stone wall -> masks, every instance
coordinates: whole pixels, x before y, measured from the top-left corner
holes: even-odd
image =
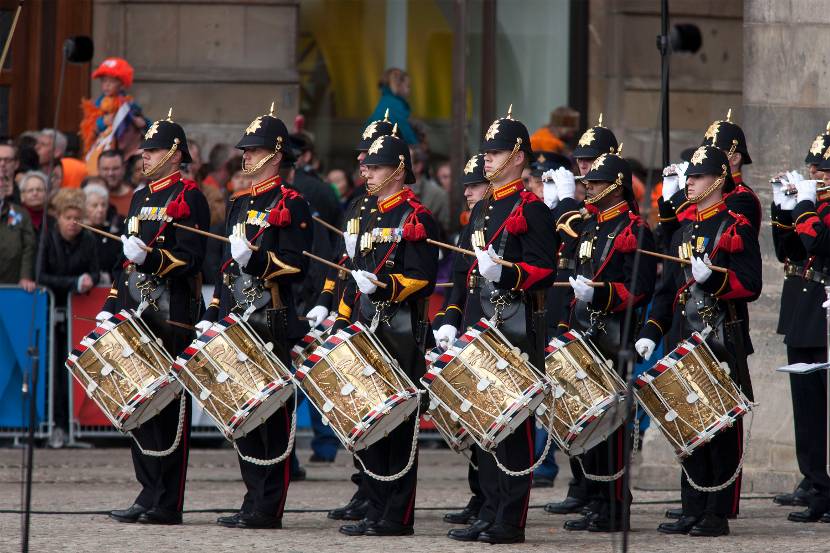
[[[161,2],[154,0],[95,0],[93,8],[93,36],[96,46],[95,65],[108,56],[123,56],[134,66],[136,73],[132,92],[150,119],[164,118],[169,107],[174,107],[174,120],[182,124],[189,136],[201,142],[204,156],[217,141],[235,143],[243,130],[253,118],[267,111],[271,102],[276,100],[280,117],[290,125],[298,109],[298,80],[296,68],[296,34],[299,0],[179,0],[175,2]],[[93,83],[93,95],[100,89]]]

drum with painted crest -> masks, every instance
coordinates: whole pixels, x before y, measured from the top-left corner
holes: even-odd
[[[431,364],[422,380],[432,399],[458,420],[467,431],[474,442],[486,451],[494,451],[497,445],[519,427],[538,407],[549,393],[550,389],[547,379],[528,362],[527,356],[511,344],[503,334],[487,319],[481,319],[471,327]]]
[[[459,417],[455,414],[447,410],[437,399],[431,398],[428,409],[423,415],[424,420],[432,422],[451,450],[460,453],[469,449],[474,443],[470,435],[460,421]],[[435,362],[443,354],[443,350],[436,347],[426,353],[425,359],[428,366]]]
[[[681,460],[692,454],[699,446],[708,442],[722,430],[733,425],[752,408],[752,404],[737,387],[722,364],[717,359],[701,334],[694,332],[690,338],[681,342],[674,350],[637,378],[634,383],[635,397],[673,447],[677,457]]]
[[[306,358],[295,374],[296,382],[347,450],[353,452],[364,449],[381,439],[407,419],[418,406],[419,396],[417,388],[377,338],[360,323],[356,323],[331,335]]]
[[[234,440],[245,436],[265,421],[291,398],[295,390],[290,372],[273,352],[273,344],[264,342],[243,318],[235,314],[230,314],[206,330],[179,355],[173,364],[173,373],[228,440]]]
[[[551,405],[540,414],[540,423],[551,428],[560,448],[570,455],[579,455],[604,441],[626,419],[625,404],[626,384],[613,368],[611,361],[604,358],[588,337],[576,330],[570,330],[551,340],[546,348],[545,369],[552,386]]]
[[[99,323],[93,331],[86,335],[68,357],[65,366],[85,389],[87,394],[99,407],[116,429],[125,432],[135,429],[157,414],[172,401],[182,389],[170,371],[173,360],[161,345],[161,341],[144,322],[131,311],[123,310],[108,319]]]

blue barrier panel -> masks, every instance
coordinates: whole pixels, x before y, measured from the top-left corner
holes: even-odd
[[[20,288],[0,286],[0,304],[3,308],[0,312],[0,430],[17,429],[25,429],[28,424],[28,406],[24,405],[21,390],[24,374],[28,374],[31,369],[31,360],[27,353],[33,334],[31,325],[33,300],[35,304],[34,330],[39,330],[39,359],[37,393],[36,403],[38,423],[46,421],[48,415],[47,408],[47,387],[48,383],[47,370],[52,356],[49,314],[52,307],[51,294],[44,290],[39,290],[34,294],[27,293]]]

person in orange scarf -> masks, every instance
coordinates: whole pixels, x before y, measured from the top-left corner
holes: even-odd
[[[92,74],[93,79],[101,79],[102,94],[95,100],[87,99],[82,100],[83,117],[80,127],[80,131],[89,174],[97,176],[97,159],[99,154],[105,150],[120,149],[127,159],[136,152],[141,138],[148,126],[148,120],[143,117],[140,106],[134,102],[133,97],[127,93],[133,82],[134,71],[131,65],[123,58],[111,57],[105,59]]]

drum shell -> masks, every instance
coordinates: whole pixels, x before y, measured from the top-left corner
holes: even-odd
[[[431,420],[442,437],[450,448],[454,451],[460,453],[470,448],[474,442],[468,432],[461,423],[459,418],[452,413],[443,406],[436,400],[432,400],[424,416],[425,420]],[[439,358],[443,352],[440,348],[433,348],[426,356],[426,362],[429,365]]]

